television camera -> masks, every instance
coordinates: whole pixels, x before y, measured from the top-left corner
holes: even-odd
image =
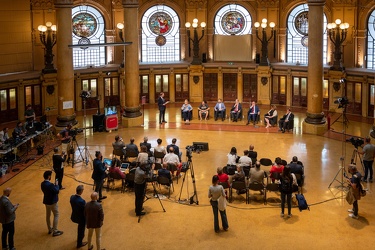
[[[341,97],[334,101],[335,104],[339,104],[338,108],[342,108],[346,107],[349,103],[349,99],[345,96],[344,96],[342,97]]]
[[[192,145],[188,145],[190,146],[186,146],[186,157],[188,157],[188,159],[191,159],[192,155],[192,152],[196,150],[194,146]]]
[[[364,144],[364,140],[362,138],[356,137],[358,138],[352,137],[348,139],[347,138],[346,142],[351,142],[352,145],[357,149]]]
[[[75,129],[72,129],[69,131],[69,135],[73,137],[74,137],[78,134],[83,132],[83,128],[74,128]]]

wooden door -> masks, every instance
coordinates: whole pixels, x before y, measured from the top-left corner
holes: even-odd
[[[238,98],[237,93],[237,73],[223,73],[223,86],[224,92],[223,97],[224,101],[228,102],[229,101],[234,101]]]
[[[104,100],[105,106],[119,106],[120,104],[120,96],[119,85],[119,81],[118,77],[107,77],[109,78],[104,78],[104,94]]]
[[[18,108],[17,104],[18,102],[17,98],[18,94],[17,92],[17,88],[8,88],[6,89],[1,89],[0,92],[0,124],[7,122],[9,122],[19,120],[18,115]]]
[[[361,115],[362,113],[362,83],[348,82],[346,84],[346,95],[348,99],[349,103],[347,106],[347,113]]]
[[[370,117],[374,117],[374,111],[375,95],[375,86],[374,84],[370,84],[369,87],[369,92],[368,90],[369,96],[368,112],[368,116]]]
[[[182,102],[186,99],[189,99],[189,75],[187,74],[175,74],[175,101],[178,102]]]
[[[286,103],[286,76],[273,76],[272,83],[272,97],[271,104],[276,104],[285,105]]]
[[[140,78],[140,99],[142,104],[142,96],[145,96],[146,98],[145,102],[148,103],[149,103],[149,76],[147,75],[141,75]]]
[[[81,98],[82,100],[82,108],[91,109],[97,108],[98,106],[98,99],[97,90],[98,84],[97,79],[83,79],[82,81],[81,90],[90,92],[90,97],[86,98]],[[86,101],[86,107],[84,107],[84,101]]]
[[[41,92],[41,85],[31,85],[29,86],[25,86],[25,109],[28,104],[31,104],[32,108],[34,111],[36,116],[41,116],[43,113],[42,107]]]
[[[301,107],[307,107],[307,78],[305,77],[293,77],[293,92],[292,106]]]
[[[203,76],[203,99],[207,101],[217,101],[218,99],[218,78],[217,73],[204,73]]]
[[[329,108],[329,80],[323,80],[323,95],[322,93],[323,97],[323,110],[327,110],[328,112]]]
[[[253,101],[257,102],[257,75],[255,74],[243,74],[243,100],[247,102],[251,102]]]
[[[160,91],[164,93],[164,99],[169,100],[169,75],[167,74],[158,74],[156,75],[155,76],[155,99],[157,103],[157,101],[160,95]]]

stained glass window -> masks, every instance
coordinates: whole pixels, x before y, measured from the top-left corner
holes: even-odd
[[[370,15],[368,20],[368,24],[367,31],[368,29],[367,40],[367,63],[366,67],[369,69],[374,69],[375,67],[375,9]]]
[[[245,8],[240,5],[234,4],[230,4],[222,7],[216,14],[214,22],[215,30],[215,34],[224,35],[242,35],[251,33],[251,25],[252,20],[250,14]]]
[[[148,9],[144,14],[141,21],[142,32],[141,57],[141,61],[150,63],[171,62],[180,61],[180,35],[179,31],[180,23],[177,13],[170,7],[163,5],[157,5]]]
[[[104,19],[101,13],[96,9],[90,6],[84,5],[78,6],[72,9],[72,25],[73,31],[72,36],[73,44],[83,44],[82,48],[73,48],[73,65],[75,68],[79,67],[96,66],[105,65],[106,63],[105,46],[95,47],[84,47],[85,44],[96,44],[105,43],[105,32],[104,34],[105,26]]]
[[[307,65],[308,61],[308,30],[309,26],[308,17],[308,4],[302,4],[294,8],[290,13],[287,20],[287,62],[297,64]],[[327,33],[325,32],[323,36],[323,64],[327,64]],[[323,14],[323,30],[326,30],[327,20],[326,16],[327,15]]]

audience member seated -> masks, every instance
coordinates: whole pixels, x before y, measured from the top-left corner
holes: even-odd
[[[122,151],[123,155],[125,155],[125,145],[122,138],[118,135],[116,135],[115,138],[115,142],[112,143],[114,153],[116,151]],[[123,157],[122,155],[121,160]]]
[[[217,175],[219,179],[219,183],[226,183],[228,184],[228,188],[230,184],[229,182],[229,178],[227,174],[223,173],[223,167],[218,167],[217,170]]]
[[[189,124],[191,119],[192,119],[192,109],[193,109],[191,105],[189,103],[187,99],[185,99],[185,101],[181,108],[182,112],[182,117],[185,122],[185,124]]]
[[[9,139],[8,131],[8,127],[4,127],[0,132],[0,142],[3,143],[7,143]]]
[[[290,127],[289,122],[294,122],[294,114],[292,113],[290,108],[287,108],[287,112],[286,113],[279,121],[279,131],[282,131],[282,133],[285,133],[285,129],[286,130],[290,131],[289,130]]]
[[[12,136],[15,138],[22,138],[26,136],[26,132],[23,127],[23,123],[22,122],[18,122],[16,126],[13,131]]]
[[[245,182],[245,174],[242,167],[241,166],[237,166],[237,170],[235,174],[232,179],[232,183],[235,182]],[[246,189],[241,189],[243,190],[237,190],[237,194],[242,194],[246,193]]]
[[[274,105],[272,105],[270,110],[265,114],[264,119],[266,124],[266,128],[268,128],[275,125],[277,122],[277,113],[276,106]]]
[[[298,184],[298,186],[302,186],[304,182],[304,168],[301,162],[299,161],[298,160],[297,156],[293,156],[292,161],[289,165],[290,169],[291,169],[291,173],[296,174],[302,175],[301,176],[301,180],[297,180]]]
[[[226,109],[224,104],[221,99],[218,99],[218,101],[215,106],[214,109],[214,117],[216,122],[219,116],[223,119],[221,120],[224,121],[225,119],[225,115]]]
[[[158,176],[159,176],[163,177],[168,178],[169,181],[172,182],[172,178],[171,173],[167,168],[167,164],[165,163],[166,164],[162,164],[162,168],[158,170]],[[170,186],[170,184],[167,184],[167,186]]]
[[[126,151],[132,151],[137,153],[138,155],[139,151],[137,145],[135,144],[134,143],[135,140],[133,136],[130,140],[130,144],[127,144],[126,147]]]
[[[122,179],[125,179],[125,174],[121,171],[120,166],[121,168],[121,161],[118,159],[114,157],[112,160],[112,162],[110,167],[108,171],[110,173],[116,173],[120,176],[121,176]]]
[[[139,153],[137,158],[136,161],[137,162],[141,164],[147,164],[149,159],[149,155],[148,155],[146,146],[142,145],[144,146],[139,147],[141,148],[141,152]]]
[[[258,118],[258,117],[260,114],[260,109],[257,104],[256,106],[256,104],[255,101],[251,102],[251,105],[249,110],[247,114],[248,118],[247,116],[247,124],[245,125],[247,125],[251,122],[249,121],[253,121],[254,126],[256,122]]]
[[[250,145],[249,148],[248,156],[251,158],[253,164],[254,163],[257,161],[257,153],[258,152],[254,151],[254,145]]]
[[[157,141],[157,146],[155,146],[155,147],[151,149],[154,155],[155,153],[156,152],[162,152],[160,153],[166,154],[166,152],[165,147],[161,145],[162,143],[162,139],[158,138]],[[155,157],[155,163],[161,163],[163,162],[159,159],[156,159]]]
[[[172,148],[174,149],[174,153],[179,157],[180,163],[181,161],[182,152],[180,152],[179,147],[176,145],[177,139],[175,138],[172,139],[172,144],[168,145],[167,147],[167,151],[169,154],[169,148],[173,147]]]
[[[150,158],[152,155],[151,149],[151,145],[152,144],[148,143],[148,138],[146,135],[144,138],[144,142],[142,142],[141,141],[140,146],[146,146],[147,150],[147,152]]]
[[[250,178],[249,183],[253,183],[256,182],[264,184],[265,172],[264,170],[260,169],[260,165],[261,166],[259,161],[257,161],[255,165],[255,167],[250,169]]]
[[[231,117],[232,121],[237,122],[240,117],[242,113],[242,106],[238,99],[236,99],[234,104],[232,108],[231,109]]]
[[[248,150],[244,150],[244,155],[240,157],[238,161],[239,165],[243,167],[246,166],[250,166],[251,168],[252,164],[252,160],[248,155],[249,151]]]
[[[270,175],[271,177],[273,173],[279,173],[281,176],[281,174],[283,171],[284,167],[281,162],[281,158],[279,157],[278,156],[275,160],[275,162],[272,166],[270,170]],[[275,180],[274,177],[273,179],[272,177],[271,179],[274,184]]]
[[[209,112],[210,108],[208,106],[206,101],[202,101],[202,102],[198,108],[198,112],[200,120],[202,120],[202,117],[204,117],[206,121],[207,120],[209,116]]]
[[[227,158],[228,158],[227,162],[227,166],[231,166],[236,165],[237,161],[237,151],[235,147],[232,147],[230,153],[228,153]]]
[[[174,148],[172,147],[169,148],[169,153],[168,153],[164,156],[163,163],[169,165],[167,164],[175,165],[177,169],[177,174],[175,175],[179,176],[181,170],[182,164],[181,165],[178,157],[174,152]],[[172,172],[172,175],[174,175],[174,171],[170,171]]]

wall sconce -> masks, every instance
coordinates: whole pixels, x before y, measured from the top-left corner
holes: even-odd
[[[55,24],[53,26],[51,22],[47,22],[46,25],[40,25],[39,24],[38,29],[40,32],[40,40],[42,44],[43,44],[45,48],[44,52],[45,64],[45,68],[41,71],[44,73],[55,73],[58,71],[54,68],[53,59],[54,55],[53,54],[53,48],[57,41],[56,32],[57,29]]]
[[[262,53],[260,63],[259,65],[262,66],[268,66],[270,65],[268,57],[268,44],[270,40],[274,37],[276,37],[276,30],[274,29],[275,25],[275,23],[270,21],[269,26],[271,29],[271,34],[269,38],[267,38],[267,34],[266,29],[268,25],[267,24],[267,20],[265,17],[263,20],[262,18],[262,23],[256,22],[255,21],[254,26],[256,30],[256,35],[259,41],[261,41],[261,49]],[[259,37],[258,27],[262,27],[262,38]]]
[[[332,70],[341,71],[345,69],[341,61],[341,57],[342,53],[341,51],[341,47],[346,38],[349,25],[348,23],[342,23],[341,19],[336,19],[334,23],[331,23],[327,24],[327,28],[329,37],[331,41],[334,45],[335,46],[334,55],[334,63],[332,67],[330,69]]]
[[[196,17],[194,20],[193,18],[193,23],[187,22],[186,21],[185,26],[187,29],[187,36],[189,40],[188,51],[189,49],[189,56],[191,56],[191,48],[190,43],[192,40],[193,44],[193,60],[191,64],[194,65],[200,65],[203,63],[202,62],[199,55],[199,43],[203,37],[204,35],[204,28],[206,27],[206,23],[205,22],[201,22],[200,26],[202,29],[202,34],[200,38],[198,38],[198,34],[197,30],[198,26],[198,20]],[[194,34],[193,39],[191,39],[190,28],[192,26],[194,30]]]

